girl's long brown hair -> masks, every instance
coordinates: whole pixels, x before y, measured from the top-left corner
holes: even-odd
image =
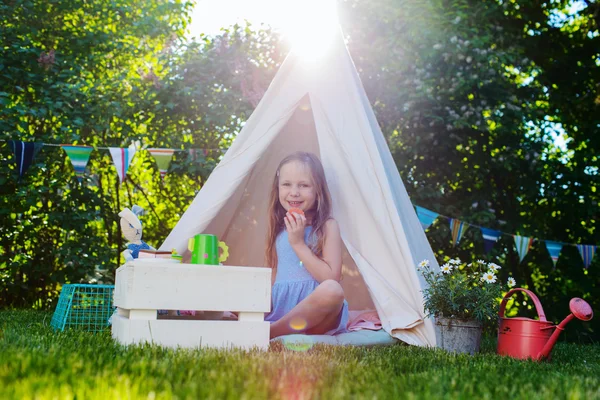
[[[323,167],[319,159],[314,154],[306,152],[295,152],[282,160],[277,169],[273,180],[268,209],[269,217],[269,222],[267,235],[266,258],[267,266],[275,270],[278,262],[275,244],[276,239],[279,233],[285,228],[284,219],[286,211],[279,201],[279,177],[281,168],[290,162],[297,161],[303,164],[309,168],[316,191],[316,200],[313,208],[314,214],[311,224],[313,228],[312,235],[316,236],[316,245],[312,247],[313,252],[319,257],[321,257],[325,239],[324,234],[324,227],[327,220],[331,218],[331,196],[326,181]]]

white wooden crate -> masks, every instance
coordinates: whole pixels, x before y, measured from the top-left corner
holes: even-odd
[[[117,269],[115,281],[114,301],[117,311],[112,320],[112,336],[121,343],[126,344],[148,342],[170,347],[237,347],[248,348],[257,347],[267,350],[269,341],[269,323],[264,320],[264,313],[270,311],[271,301],[271,270],[267,268],[224,266],[212,266],[189,264],[173,264],[166,261],[149,262],[136,260],[129,262]],[[238,321],[157,319],[157,310],[181,310],[230,311],[239,313]]]

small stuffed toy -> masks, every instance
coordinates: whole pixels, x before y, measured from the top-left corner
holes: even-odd
[[[118,215],[121,217],[120,224],[124,237],[130,242],[126,244],[128,248],[121,253],[124,257],[126,261],[131,261],[137,258],[140,250],[145,249],[155,250],[154,248],[142,240],[142,226],[138,216],[142,214],[143,210],[140,206],[134,205],[131,210],[127,208],[123,209]]]

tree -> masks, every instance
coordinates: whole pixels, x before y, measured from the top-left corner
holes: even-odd
[[[89,4],[74,0],[57,4],[21,1],[2,6],[3,26],[2,41],[11,45],[3,48],[1,100],[3,104],[0,128],[5,139],[59,143],[122,147],[135,143],[141,148],[152,147],[178,149],[164,182],[159,178],[154,161],[146,151],[138,151],[125,182],[120,185],[107,150],[93,151],[83,183],[78,183],[74,178],[71,165],[60,148],[46,146],[21,182],[17,180],[10,150],[5,146],[0,173],[3,218],[0,227],[2,233],[0,258],[1,304],[5,306],[50,306],[63,283],[92,282],[112,282],[124,246],[117,215],[123,207],[139,204],[149,212],[143,218],[145,240],[156,246],[166,237],[253,109],[273,75],[281,56],[277,38],[268,32],[255,32],[250,26],[225,29],[222,34],[214,38],[203,36],[190,43],[183,38],[190,2],[164,2],[148,1],[134,6],[128,1]],[[189,149],[199,149],[195,157],[187,157]]]
[[[0,129],[4,139],[57,143],[76,143],[94,146],[106,145],[120,146],[129,134],[140,128],[140,111],[131,100],[132,82],[136,80],[137,68],[155,62],[155,54],[163,49],[168,41],[183,34],[190,3],[178,0],[167,2],[149,0],[133,4],[127,1],[86,2],[71,0],[56,2],[17,0],[0,5],[0,42],[4,44],[0,49]],[[93,185],[78,184],[73,178],[71,168],[59,148],[46,147],[38,157],[39,165],[29,170],[24,182],[18,182],[8,148],[3,152],[0,182],[1,190],[0,260],[1,304],[14,306],[36,304],[44,306],[54,299],[60,283],[91,279],[96,271],[110,263],[110,247],[116,242],[110,228],[116,219],[110,208],[112,187],[102,187],[102,177],[110,167],[97,169],[98,178]],[[101,159],[92,159],[92,165],[101,164]]]

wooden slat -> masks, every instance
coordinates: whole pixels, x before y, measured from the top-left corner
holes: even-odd
[[[264,321],[264,313],[241,312],[240,312],[238,316],[238,321]]]
[[[191,348],[205,347],[228,348],[236,347],[248,349],[256,348],[267,350],[269,342],[269,322],[209,321],[149,320],[131,320],[116,314],[112,316],[112,337],[124,345],[148,342],[174,348],[180,347]]]
[[[148,263],[133,261],[121,266],[117,271],[114,297],[115,305],[125,309],[146,309],[228,311],[269,312],[271,304],[271,270],[267,268],[224,266],[207,266],[190,264]]]

